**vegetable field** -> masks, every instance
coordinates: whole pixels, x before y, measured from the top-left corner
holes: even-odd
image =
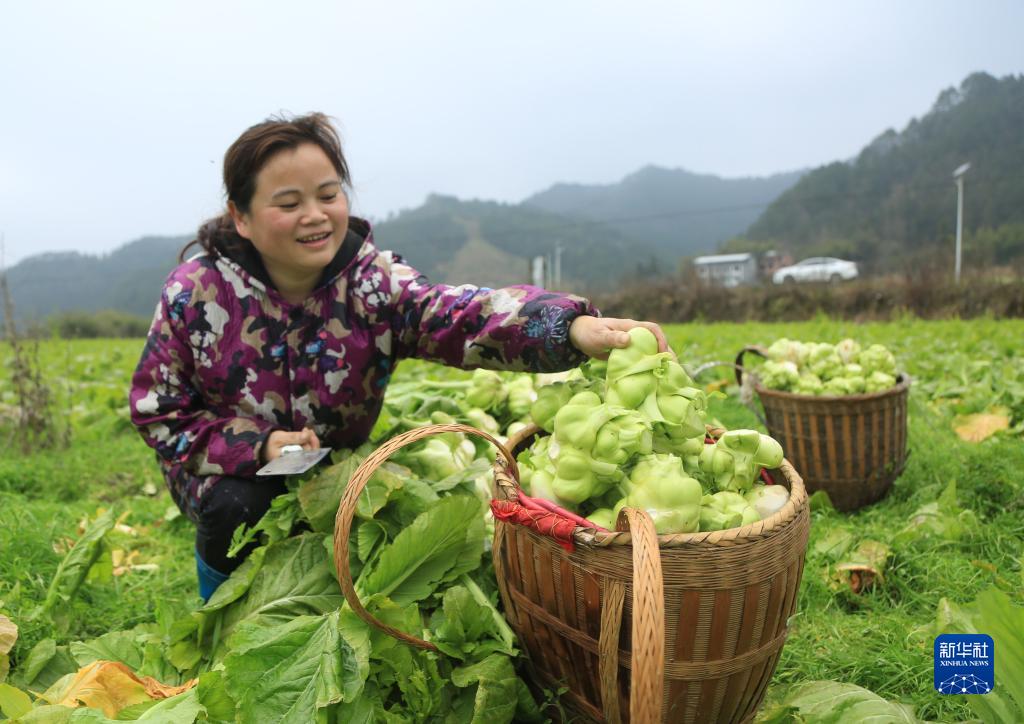
[[[344,483],[373,446],[333,454],[331,468],[297,478],[257,529],[239,532],[235,543],[266,542],[203,607],[196,588],[192,524],[178,513],[166,492],[154,458],[128,422],[127,387],[143,341],[51,341],[39,347],[39,368],[53,399],[46,414],[63,446],[22,452],[10,347],[0,349],[0,712],[27,722],[132,720],[167,721],[543,721],[558,710],[558,692],[526,687],[516,639],[500,613],[488,546],[492,523],[486,518],[489,467],[485,446],[453,435],[384,465],[361,496],[352,530],[350,565],[362,600],[374,616],[438,645],[439,654],[412,649],[370,629],[344,603],[332,564],[334,516]],[[1024,322],[988,320],[859,324],[821,319],[801,324],[682,324],[666,328],[679,360],[691,373],[709,362],[730,363],[743,346],[790,339],[836,343],[844,338],[885,345],[912,379],[909,404],[909,461],[886,499],[852,514],[839,513],[818,495],[812,498],[811,532],[796,614],[759,718],[764,721],[1024,721]],[[453,419],[480,426],[510,421],[483,419],[459,400],[472,375],[419,362],[401,363],[375,434],[379,439],[426,422]],[[994,691],[984,695],[940,695],[933,688],[933,641],[938,634],[974,631],[998,637]],[[709,394],[707,420],[725,427],[763,430],[726,365],[703,367],[696,380]]]

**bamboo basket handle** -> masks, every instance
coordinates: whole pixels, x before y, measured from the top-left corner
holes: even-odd
[[[659,545],[653,521],[645,510],[625,507],[618,518],[617,530],[629,529],[632,540],[633,575],[632,586],[632,668],[630,692],[630,720],[632,724],[651,724],[661,721],[665,670],[665,601]]]
[[[743,348],[737,355],[735,363],[735,373],[737,384],[742,387],[743,365],[743,360],[745,352],[750,352],[766,359],[768,358],[768,352],[766,348],[760,346],[752,345]]]
[[[341,499],[335,520],[334,535],[334,558],[338,580],[347,601],[353,610],[362,620],[401,641],[426,650],[437,651],[437,646],[401,631],[378,620],[363,607],[354,588],[349,563],[349,534],[359,497],[368,481],[379,466],[393,453],[407,445],[433,435],[450,432],[460,432],[481,437],[496,446],[513,475],[518,476],[516,462],[504,444],[487,433],[467,425],[455,423],[427,426],[411,430],[386,441],[362,462],[350,479]]]
[[[737,383],[741,389],[741,396],[742,398],[743,376],[743,357],[746,352],[750,352],[766,359],[768,358],[768,352],[766,348],[759,346],[752,345],[743,348],[737,356],[734,368]],[[767,411],[763,415],[752,398],[749,403],[745,403],[764,427],[768,428],[767,417],[766,419]]]

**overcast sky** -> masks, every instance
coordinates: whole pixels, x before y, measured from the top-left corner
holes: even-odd
[[[530,0],[434,0],[415,2],[153,0],[68,2],[5,2],[0,19],[0,232],[4,234],[7,266],[43,251],[107,252],[142,235],[184,235],[222,208],[221,163],[225,148],[246,128],[273,113],[321,110],[338,120],[355,184],[354,210],[373,219],[420,205],[431,192],[514,203],[557,182],[613,183],[648,163],[729,177],[763,175],[850,158],[886,127],[900,129],[929,109],[940,91],[979,69],[998,76],[1024,72],[1024,2],[943,0],[742,2]]]

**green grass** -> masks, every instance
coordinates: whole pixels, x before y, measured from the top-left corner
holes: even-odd
[[[858,684],[884,697],[911,704],[922,719],[956,721],[973,717],[960,697],[940,696],[932,690],[932,641],[927,632],[942,598],[965,604],[992,584],[1008,592],[1017,604],[1024,604],[1024,448],[1019,435],[997,437],[979,444],[962,443],[951,428],[959,400],[933,400],[964,359],[1020,368],[1024,322],[987,320],[926,322],[904,319],[891,323],[859,324],[818,319],[807,323],[676,325],[666,329],[681,361],[693,367],[710,360],[731,363],[744,344],[767,344],[779,337],[836,342],[845,336],[888,345],[915,379],[910,402],[910,457],[906,469],[884,501],[851,515],[819,510],[812,517],[810,548],[836,527],[848,528],[859,539],[891,540],[920,506],[935,500],[951,481],[956,481],[959,505],[974,512],[979,522],[956,542],[928,536],[893,546],[884,584],[859,595],[832,586],[828,560],[809,552],[796,615],[769,693],[772,700],[789,684],[819,678]],[[158,605],[180,613],[197,603],[190,523],[182,518],[166,520],[171,503],[151,452],[129,426],[125,413],[127,387],[141,341],[46,342],[40,353],[58,399],[55,415],[72,419],[71,447],[23,456],[6,444],[0,454],[0,610],[21,627],[11,661],[15,668],[35,643],[46,637],[65,643],[154,620]],[[71,606],[70,627],[65,631],[45,617],[34,620],[29,615],[42,601],[61,557],[53,547],[78,535],[79,521],[113,507],[138,533],[112,532],[110,547],[139,551],[140,561],[158,563],[156,572],[133,572],[105,581],[87,581]],[[729,427],[760,427],[754,414],[738,402],[735,384],[723,388],[729,398],[713,402],[712,415]],[[731,379],[732,369],[717,366],[699,377],[702,383]],[[5,371],[0,379],[0,400],[11,401]],[[1,347],[0,363],[6,371],[7,347]],[[988,404],[977,393],[972,405]]]
[[[52,638],[63,644],[152,621],[158,604],[184,612],[198,601],[194,580],[191,524],[182,518],[167,520],[169,508],[175,511],[152,453],[117,410],[127,405],[127,385],[142,342],[134,340],[49,341],[41,349],[40,360],[56,397],[55,413],[62,421],[73,420],[71,442],[67,448],[42,450],[24,456],[8,443],[0,452],[0,608],[19,625],[19,639],[12,653],[13,667],[42,639]],[[109,548],[137,552],[137,562],[156,563],[156,572],[131,572],[103,582],[85,582],[71,606],[67,631],[48,617],[32,618],[31,614],[42,602],[63,555],[67,542],[78,537],[80,523],[112,508],[131,532],[114,530],[108,537]],[[4,401],[11,405],[5,346],[0,356],[5,371],[0,387]],[[11,430],[0,430],[5,439]]]
[[[42,638],[56,638],[59,643],[90,638],[109,631],[126,629],[151,620],[158,602],[177,607],[183,612],[196,602],[191,524],[180,517],[167,521],[169,507],[177,512],[166,493],[153,457],[138,437],[122,434],[100,444],[90,441],[73,442],[67,450],[18,457],[6,452],[0,458],[0,602],[0,608],[19,625],[19,639],[12,656],[14,663]],[[155,572],[131,572],[102,583],[85,584],[71,605],[69,630],[63,631],[46,616],[33,621],[28,614],[45,599],[47,590],[62,557],[67,542],[78,537],[80,522],[95,517],[102,509],[113,509],[124,525],[135,532],[115,530],[108,537],[109,548],[137,552],[137,561],[158,564]]]
[[[776,674],[775,683],[825,678],[858,684],[887,698],[912,703],[921,718],[948,722],[971,717],[960,698],[938,695],[932,688],[932,637],[914,633],[917,628],[934,621],[941,598],[961,603],[972,601],[980,591],[992,585],[1001,587],[1023,604],[1020,557],[1024,540],[1024,506],[1020,471],[1024,469],[1024,448],[1018,440],[995,440],[973,449],[955,439],[933,418],[931,424],[911,424],[911,456],[907,468],[884,500],[855,514],[817,513],[812,522],[810,547],[838,525],[850,529],[857,538],[888,542],[919,507],[936,499],[950,480],[957,480],[959,503],[977,514],[981,523],[956,542],[929,536],[901,546],[894,545],[884,584],[862,595],[830,589],[828,562],[809,552],[794,624]],[[1015,484],[1001,476],[1017,470]]]

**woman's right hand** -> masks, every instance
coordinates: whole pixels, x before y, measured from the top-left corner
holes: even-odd
[[[289,445],[301,445],[304,450],[315,450],[321,447],[318,437],[311,428],[306,427],[297,432],[281,430],[275,430],[268,437],[262,449],[261,456],[262,463],[267,463],[279,457],[284,446]]]

